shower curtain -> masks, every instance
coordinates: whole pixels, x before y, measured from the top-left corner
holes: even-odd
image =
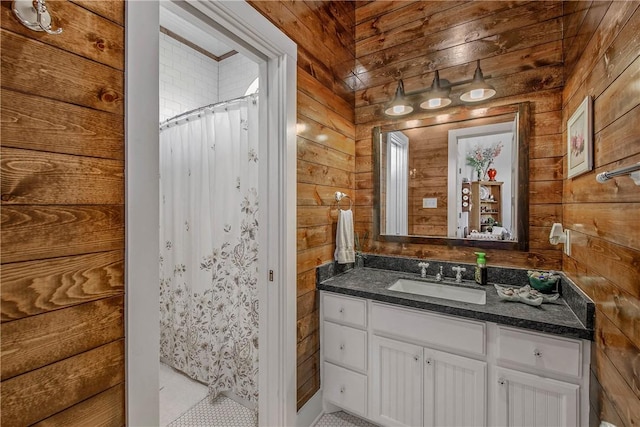
[[[207,109],[160,132],[160,302],[161,360],[195,379],[208,384],[211,396],[215,397],[222,391],[229,391],[251,403],[258,403],[258,345],[257,244],[258,131],[257,98],[253,95],[224,105]]]

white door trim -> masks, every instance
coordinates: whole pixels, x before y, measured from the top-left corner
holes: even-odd
[[[261,116],[261,129],[266,129],[266,152],[259,154],[268,167],[261,169],[260,210],[262,215],[260,245],[262,252],[259,269],[260,326],[259,403],[260,425],[294,425],[296,414],[296,229],[296,71],[297,47],[291,40],[246,2],[210,2],[197,0],[182,5],[193,13],[195,8],[201,21],[215,21],[217,33],[243,44],[237,50],[251,58],[267,59],[260,68],[261,82],[261,110],[269,113]],[[158,306],[158,141],[158,54],[159,2],[129,1],[126,5],[127,18],[125,48],[126,56],[126,199],[127,237],[126,251],[127,425],[137,426],[158,424],[158,358],[159,353]],[[274,270],[274,282],[267,282],[268,270]]]

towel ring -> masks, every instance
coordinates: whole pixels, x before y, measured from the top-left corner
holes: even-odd
[[[338,191],[338,192],[335,193],[335,198],[337,202],[337,207],[342,210],[342,207],[340,206],[340,202],[345,198],[349,199],[349,209],[352,209],[353,203],[352,204],[352,199],[347,194]]]

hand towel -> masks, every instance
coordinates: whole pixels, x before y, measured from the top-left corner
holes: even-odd
[[[339,210],[336,235],[336,249],[334,255],[336,261],[340,264],[352,263],[355,262],[354,239],[353,212],[350,209],[348,210]]]

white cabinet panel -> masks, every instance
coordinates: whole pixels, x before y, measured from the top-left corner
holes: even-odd
[[[375,421],[385,426],[422,426],[423,418],[423,351],[421,347],[379,337],[372,336],[372,353],[371,385],[370,389],[371,403],[369,416]]]
[[[485,324],[481,322],[470,321],[428,313],[422,311],[393,307],[388,305],[373,303],[372,308],[371,321],[374,332],[379,334],[423,344],[441,346],[447,349],[462,351],[467,353],[481,355],[485,355]]]
[[[325,360],[342,366],[348,368],[365,372],[367,367],[367,332],[349,327],[325,321],[323,324],[323,352]]]
[[[582,354],[580,341],[522,331],[504,327],[498,327],[498,359],[522,366],[559,374],[581,377]]]
[[[326,362],[323,365],[323,393],[326,400],[358,415],[366,416],[367,386],[367,377],[362,375]]]
[[[495,404],[495,419],[497,424],[501,426],[546,427],[577,427],[579,423],[579,386],[577,385],[501,368],[496,368],[494,379],[497,383],[497,392]]]
[[[480,427],[486,425],[486,379],[487,363],[430,349],[424,349],[425,371],[424,389],[425,399],[424,426],[453,427]]]
[[[323,316],[324,320],[328,320],[345,325],[361,328],[366,328],[366,300],[362,299],[327,293],[323,292],[322,296],[323,310]]]

